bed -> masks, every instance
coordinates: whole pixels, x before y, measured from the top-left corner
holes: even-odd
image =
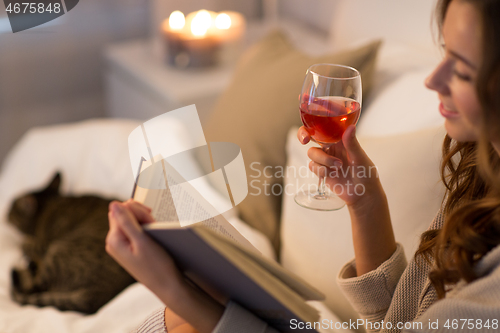
[[[43,187],[50,179],[55,171],[61,171],[63,176],[62,192],[75,195],[92,193],[105,197],[125,200],[129,198],[133,187],[133,177],[130,165],[127,142],[128,136],[141,122],[130,120],[104,119],[93,119],[89,121],[31,129],[12,150],[3,166],[0,178],[0,185],[2,189],[0,196],[0,211],[2,218],[0,226],[0,332],[128,332],[140,324],[151,312],[163,305],[149,290],[137,282],[127,288],[103,307],[95,314],[86,316],[75,312],[63,312],[51,307],[39,308],[32,306],[21,306],[10,299],[10,269],[22,261],[22,255],[20,246],[22,238],[19,232],[6,223],[6,213],[12,198],[27,191]],[[264,254],[271,259],[275,258],[271,243],[261,233],[245,224],[238,218],[233,210],[225,213],[226,218],[234,226]],[[180,123],[173,123],[167,130],[165,140],[180,147],[187,144],[186,130]],[[206,195],[224,200],[207,182],[205,187],[200,188]],[[327,308],[321,304],[316,304],[322,312],[328,312]],[[337,318],[329,313],[332,319]]]
[[[369,1],[368,0],[336,1],[331,18],[330,32],[327,37],[314,35],[307,29],[301,30],[289,19],[278,24],[289,42],[274,67],[296,57],[294,48],[310,51],[309,60],[319,59],[325,54],[359,47],[382,37],[384,43],[377,49],[370,92],[365,98],[357,134],[362,144],[377,166],[382,182],[387,193],[397,239],[407,248],[406,254],[410,256],[418,241],[418,234],[425,230],[440,204],[443,188],[439,184],[440,146],[444,135],[443,122],[437,111],[437,97],[423,87],[423,81],[440,59],[429,33],[433,1],[412,0],[403,4],[400,0]],[[162,303],[141,284],[131,285],[93,315],[87,316],[72,312],[61,312],[55,309],[20,306],[9,299],[10,268],[21,261],[20,234],[6,223],[5,215],[12,198],[23,192],[43,186],[57,169],[63,172],[63,192],[77,194],[92,193],[124,200],[131,196],[132,174],[128,158],[127,136],[141,122],[122,119],[95,119],[82,122],[31,129],[12,149],[2,166],[0,177],[0,333],[50,332],[55,333],[108,332],[129,332]],[[278,180],[288,190],[273,199],[280,207],[267,203],[268,198],[247,196],[247,207],[239,207],[245,214],[229,211],[227,219],[267,256],[274,257],[276,248],[282,264],[327,294],[326,302],[316,304],[324,317],[334,321],[346,321],[357,317],[336,286],[335,279],[339,267],[353,257],[347,209],[329,213],[312,212],[301,208],[293,202],[294,189],[304,183],[318,181],[312,174],[297,176],[286,171]],[[307,163],[306,150],[295,139],[297,119],[279,124],[280,129],[273,129],[275,149],[283,153],[282,165],[288,170],[304,167]],[[277,154],[245,131],[242,153],[264,162],[274,160],[268,155]],[[231,85],[218,103],[214,118],[221,117],[230,106],[229,96],[248,91],[236,75]],[[256,48],[245,54],[238,70],[253,71],[256,64]],[[185,129],[173,126],[167,137],[182,145],[181,137],[186,137]],[[350,13],[357,13],[357,23],[353,26],[347,21]],[[257,212],[268,211],[266,223]],[[388,10],[396,20],[385,20]],[[207,184],[207,191],[218,191]],[[224,137],[225,133],[219,131],[218,135]]]

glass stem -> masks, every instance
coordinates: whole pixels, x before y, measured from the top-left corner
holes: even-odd
[[[318,193],[317,196],[320,197],[324,198],[326,196],[325,191],[325,184],[326,176],[322,176],[324,177],[319,177],[318,189]],[[330,146],[331,145],[321,145],[321,149],[325,152],[327,152]]]
[[[325,196],[325,178],[327,177],[319,177],[318,190],[318,196],[323,197]]]

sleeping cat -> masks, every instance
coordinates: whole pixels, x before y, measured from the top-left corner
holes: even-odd
[[[28,263],[26,269],[12,269],[12,295],[14,300],[22,304],[31,304],[39,306],[54,306],[61,310],[72,310],[90,314],[96,311],[126,287],[134,282],[133,278],[112,259],[105,251],[105,238],[109,228],[107,214],[110,200],[92,196],[64,196],[59,193],[61,177],[58,172],[47,187],[43,190],[27,194],[16,199],[11,206],[8,217],[10,223],[17,227],[25,236],[22,248]]]

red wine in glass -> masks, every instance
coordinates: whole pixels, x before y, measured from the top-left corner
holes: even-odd
[[[316,64],[309,67],[306,74],[299,99],[300,116],[304,126],[311,136],[312,141],[318,143],[325,152],[333,145],[341,140],[346,129],[350,126],[356,124],[360,115],[362,96],[361,74],[352,67],[335,64]],[[345,202],[333,193],[328,193],[325,184],[325,177],[323,176],[319,178],[318,190],[301,191],[295,195],[295,202],[304,208],[323,211],[337,210],[345,206]],[[336,189],[336,193],[340,193],[341,188]]]
[[[311,135],[312,139],[323,146],[327,146],[340,141],[344,132],[349,126],[357,123],[360,113],[360,103],[354,100],[344,97],[331,96],[310,98],[306,97],[300,104],[300,115],[303,124]]]

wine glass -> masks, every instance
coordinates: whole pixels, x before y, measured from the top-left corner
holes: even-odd
[[[329,147],[340,141],[344,132],[348,126],[356,124],[360,115],[362,99],[362,89],[360,73],[352,67],[334,64],[315,64],[308,68],[299,99],[300,116],[303,124],[310,134],[312,140],[320,145],[323,150],[327,151]],[[320,177],[317,191],[301,191],[295,197],[295,201],[303,207],[315,210],[326,211],[338,210],[345,205],[344,201],[325,189],[325,177]]]

